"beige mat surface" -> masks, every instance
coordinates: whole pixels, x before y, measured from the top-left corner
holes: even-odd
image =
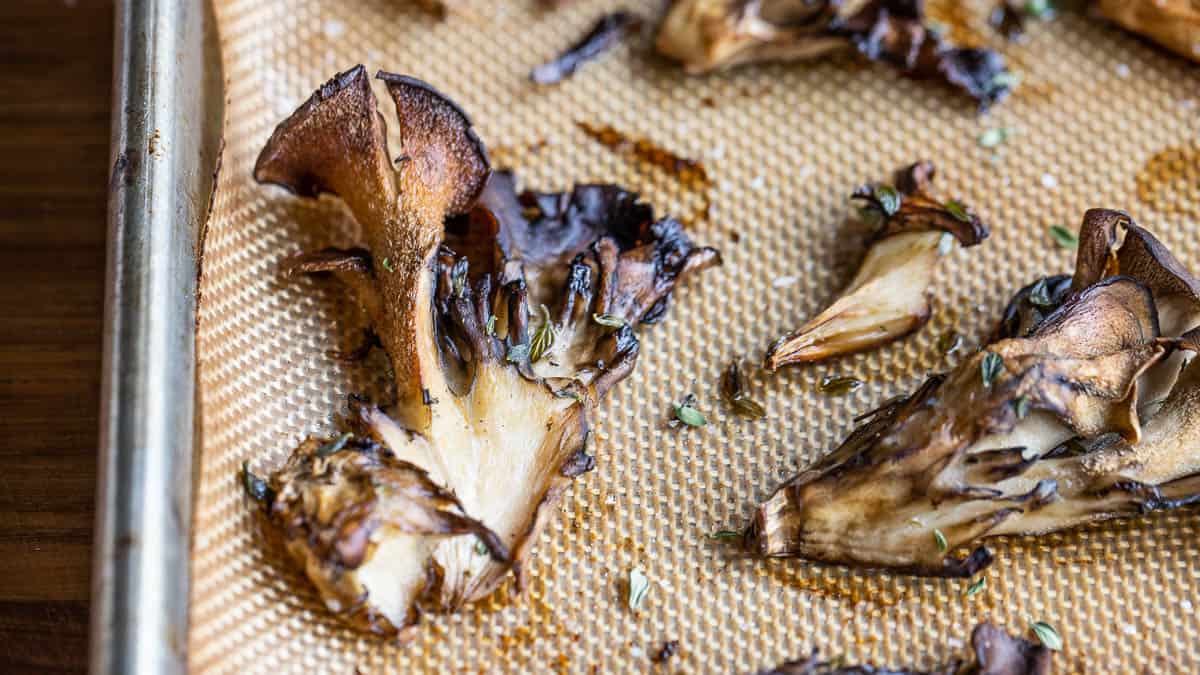
[[[969,102],[933,84],[901,80],[888,68],[841,57],[815,64],[757,66],[698,80],[651,56],[644,37],[554,88],[534,88],[528,70],[580,36],[610,3],[579,0],[551,13],[532,0],[473,3],[470,14],[438,22],[401,0],[216,0],[228,85],[225,161],[203,255],[198,347],[202,431],[193,532],[190,658],[195,672],[649,672],[651,655],[665,639],[680,641],[666,672],[745,673],[819,647],[824,654],[929,668],[951,651],[962,655],[970,626],[987,617],[1022,631],[1030,617],[1054,623],[1066,640],[1058,672],[1195,672],[1200,669],[1200,513],[1179,512],[1048,537],[998,541],[986,592],[967,600],[964,581],[914,579],[790,561],[735,561],[703,534],[744,524],[753,506],[787,476],[834,446],[859,414],[951,364],[934,346],[940,334],[956,329],[977,346],[1013,290],[1040,274],[1067,271],[1073,258],[1045,234],[1052,223],[1076,227],[1086,207],[1127,208],[1196,270],[1200,265],[1200,67],[1076,14],[1032,26],[1028,42],[1003,48],[1024,80],[1012,98],[980,117]],[[614,181],[639,191],[661,211],[690,215],[711,199],[711,214],[690,224],[695,239],[721,248],[727,264],[681,290],[666,322],[645,330],[638,370],[601,406],[594,446],[598,468],[575,483],[538,545],[527,591],[429,622],[423,636],[405,649],[357,636],[324,612],[308,584],[258,547],[236,472],[244,459],[261,472],[277,465],[304,435],[328,432],[347,392],[379,390],[371,365],[343,366],[324,351],[353,343],[363,322],[352,299],[330,282],[279,280],[277,261],[296,251],[353,240],[353,226],[335,202],[305,203],[251,181],[253,160],[273,126],[333,73],[359,63],[425,78],[469,111],[498,164],[514,167],[525,186],[562,189],[577,181]],[[758,362],[767,343],[822,307],[849,278],[854,262],[839,239],[852,187],[922,157],[937,162],[939,191],[974,206],[992,226],[993,237],[979,248],[955,253],[939,274],[933,321],[912,337],[871,353],[770,376],[752,368],[751,391],[767,407],[769,419],[750,423],[731,416],[718,399],[718,373],[736,356]],[[615,154],[582,133],[575,123],[605,124],[704,162],[713,183],[706,196],[660,171]],[[695,392],[711,424],[682,432],[663,428],[671,399]],[[641,613],[631,614],[619,585],[634,565],[653,581]],[[826,374],[854,375],[868,384],[850,396],[831,399],[816,390]],[[1006,145],[985,150],[977,136],[993,126],[1016,130]],[[661,5],[631,6],[654,18]]]

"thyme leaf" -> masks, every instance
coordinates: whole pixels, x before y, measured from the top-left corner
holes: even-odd
[[[943,208],[955,218],[961,222],[970,223],[971,220],[966,207],[960,202],[953,200],[948,200],[943,204]]]
[[[1003,359],[997,354],[990,351],[986,353],[981,362],[981,375],[983,383],[985,387],[991,387],[996,378],[1001,372],[1003,368]]]
[[[987,578],[982,576],[970,583],[965,592],[965,597],[970,598],[985,590],[987,586]]]
[[[531,363],[538,361],[552,348],[557,336],[548,310],[544,304],[539,307],[543,316],[543,322],[534,332],[529,344],[529,357]]]
[[[636,568],[632,568],[629,573],[628,584],[629,587],[628,602],[629,609],[636,612],[642,604],[649,589],[650,582],[648,577],[640,570]]]
[[[863,386],[864,382],[856,378],[849,376],[824,376],[821,381],[818,388],[823,393],[835,396],[842,396],[854,392]]]
[[[1061,225],[1056,224],[1049,227],[1049,234],[1054,241],[1061,247],[1068,249],[1076,249],[1078,246],[1078,240],[1075,234]]]
[[[320,446],[315,452],[315,456],[324,458],[334,454],[342,450],[350,439],[353,438],[353,433],[347,432]]]
[[[1035,621],[1030,623],[1030,628],[1041,644],[1053,651],[1061,651],[1063,645],[1063,641],[1060,635],[1052,625],[1043,621]]]
[[[593,314],[593,320],[599,325],[612,328],[621,328],[628,324],[624,318],[610,314]]]
[[[948,548],[948,543],[945,536],[940,529],[936,528],[933,531],[933,538],[937,547],[940,552],[945,552]]]

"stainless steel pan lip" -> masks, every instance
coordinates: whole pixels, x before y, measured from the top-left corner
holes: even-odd
[[[92,590],[90,669],[97,674],[181,673],[186,670],[188,584],[195,396],[195,321],[199,239],[209,209],[219,152],[223,98],[215,23],[208,0],[118,0],[116,10],[107,277],[99,468]]]

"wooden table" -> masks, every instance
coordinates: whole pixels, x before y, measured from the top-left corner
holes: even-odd
[[[113,15],[112,0],[3,0],[0,4],[0,220],[0,673],[80,672],[86,669],[89,587],[95,487],[104,277]]]

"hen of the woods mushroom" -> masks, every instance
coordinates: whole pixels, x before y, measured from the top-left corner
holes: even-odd
[[[267,480],[245,471],[246,486],[261,505],[269,533],[278,535],[331,609],[359,628],[383,635],[411,636],[422,611],[449,611],[490,594],[513,573],[520,587],[522,565],[567,481],[594,467],[587,449],[590,416],[598,400],[632,370],[640,349],[634,326],[662,319],[676,282],[719,261],[716,250],[694,246],[675,219],[654,219],[651,208],[617,186],[583,184],[564,194],[516,193],[512,175],[490,172],[487,156],[465,113],[429,86],[410,77],[379,73],[397,109],[402,150],[396,157],[388,152],[384,122],[364,69],[360,66],[334,77],[276,129],[257,160],[254,177],[311,198],[326,191],[343,201],[362,228],[366,248],[321,250],[289,260],[288,271],[331,273],[356,294],[394,371],[394,400],[385,410],[355,398],[343,434],[332,440],[307,439]]]
[[[894,184],[861,185],[851,197],[864,203],[859,215],[876,226],[872,241],[854,279],[833,304],[793,332],[777,340],[767,350],[764,367],[773,370],[786,365],[815,361],[870,349],[907,335],[924,325],[930,318],[929,292],[938,260],[958,243],[965,247],[976,246],[989,236],[989,230],[972,211],[959,202],[934,200],[930,190],[935,170],[931,162],[919,162],[897,172]]]
[[[840,51],[855,50],[869,59],[891,63],[913,77],[939,80],[973,97],[984,109],[1007,96],[1011,84],[1002,55],[988,49],[955,47],[926,25],[924,0],[674,0],[660,28],[655,47],[661,54],[681,62],[689,73],[704,73],[752,62],[812,60]]]
[[[1093,521],[1176,507],[1200,500],[1200,361],[1187,358],[1200,346],[1200,284],[1159,241],[1123,212],[1096,209],[1084,215],[1074,276],[1043,279],[1017,293],[993,342],[946,374],[933,376],[914,392],[859,418],[860,426],[834,451],[788,481],[759,507],[745,535],[746,545],[763,556],[797,556],[826,562],[886,568],[930,576],[969,576],[989,565],[994,555],[978,541],[995,535],[1045,533]],[[963,558],[955,550],[975,547]]]

